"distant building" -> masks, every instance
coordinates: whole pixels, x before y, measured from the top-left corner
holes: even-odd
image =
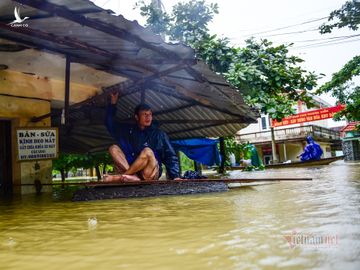
[[[359,161],[360,159],[360,131],[356,130],[356,125],[360,125],[360,121],[356,121],[358,122],[351,122],[347,125],[341,129],[342,145],[343,150],[344,154],[344,160],[347,161]]]
[[[332,119],[325,119],[321,120],[298,124],[294,124],[280,127],[275,127],[274,129],[278,162],[284,162],[289,160],[294,161],[299,161],[297,157],[303,150],[306,145],[306,137],[309,135],[313,136],[316,142],[319,143],[324,153],[322,158],[326,158],[336,156],[336,151],[342,151],[341,145],[340,132],[329,128]],[[241,130],[236,135],[237,142],[244,143],[249,142],[255,145],[265,165],[272,163],[273,155],[272,157],[271,134],[270,128],[271,126],[271,120],[268,115],[261,115],[257,124],[251,124],[247,127]],[[296,113],[299,113],[321,108],[331,107],[331,105],[318,97],[313,97],[315,108],[308,109],[305,103],[300,101],[295,105]]]

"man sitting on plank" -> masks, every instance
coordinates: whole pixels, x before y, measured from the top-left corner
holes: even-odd
[[[118,93],[113,93],[109,95],[111,101],[107,108],[106,121],[107,129],[119,145],[113,145],[108,149],[112,157],[117,175],[108,175],[104,176],[104,181],[129,181],[152,180],[158,180],[162,173],[162,163],[164,163],[167,171],[168,176],[172,179],[179,179],[179,165],[177,156],[171,145],[168,137],[166,133],[155,127],[152,122],[152,109],[146,104],[140,104],[135,109],[135,115],[136,124],[123,124],[115,123],[114,118],[116,111],[116,105],[118,101]]]

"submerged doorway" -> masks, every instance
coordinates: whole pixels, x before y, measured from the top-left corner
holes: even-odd
[[[11,139],[11,121],[0,120],[0,196],[8,195],[12,193],[12,170]]]

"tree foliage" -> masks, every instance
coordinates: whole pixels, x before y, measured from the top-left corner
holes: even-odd
[[[204,35],[203,39],[199,40],[192,45],[196,51],[197,56],[205,62],[213,71],[224,74],[229,71],[231,65],[238,52],[238,49],[234,48],[229,45],[229,40],[226,38],[219,38],[215,35]]]
[[[251,160],[256,157],[254,157],[253,148],[257,149],[252,144],[248,143],[239,143],[236,141],[234,136],[230,136],[225,138],[224,143],[225,141],[225,148],[227,149],[226,154],[225,166],[231,166],[230,159],[230,153],[234,153],[236,160],[237,164],[241,164],[241,160]],[[242,170],[246,171],[263,170],[265,169],[265,168],[263,164],[258,165],[260,166],[254,165],[248,165]]]
[[[162,5],[151,1],[148,5],[143,1],[139,1],[136,5],[140,10],[140,14],[146,18],[146,26],[153,30],[155,33],[167,35],[172,41],[179,41],[187,44],[192,45],[203,38],[208,35],[208,24],[218,12],[218,5],[214,4],[206,5],[204,0],[192,1],[179,3],[174,6],[171,14],[166,13],[163,9],[158,7]]]
[[[110,157],[109,153],[105,152],[100,152],[102,153],[97,153],[89,155],[83,154],[67,154],[61,153],[57,159],[53,160],[53,169],[60,171],[63,182],[65,179],[65,175],[71,170],[75,170],[81,168],[87,169],[97,167],[101,165],[104,167],[105,166],[112,163],[111,157]]]
[[[346,84],[350,82],[354,76],[359,76],[360,74],[360,56],[355,56],[347,63],[344,66],[341,70],[333,74],[332,77],[331,81],[328,82],[321,86],[318,91],[321,92],[328,92],[333,89],[339,86]],[[337,95],[342,99],[340,91]]]
[[[320,32],[321,34],[330,33],[332,32],[334,28],[340,28],[347,27],[352,30],[356,31],[358,28],[359,23],[360,25],[360,1],[358,0],[351,0],[353,1],[348,1],[339,9],[332,11],[329,16],[328,20],[329,22],[337,19],[339,21],[332,23],[326,23],[320,26]]]
[[[226,155],[226,161],[225,165],[230,167],[229,157],[232,152],[235,155],[237,164],[238,163],[240,163],[240,159],[250,159],[251,157],[251,146],[249,143],[245,143],[241,144],[237,143],[234,136],[230,136],[225,138],[224,143],[225,141]]]
[[[245,90],[243,94],[246,102],[262,111],[264,113],[268,113],[271,118],[281,120],[282,118],[294,113],[293,105],[295,100],[301,100],[305,102],[310,106],[311,100],[307,90],[311,90],[316,83],[318,76],[313,73],[304,70],[298,64],[304,61],[297,57],[288,55],[288,48],[286,45],[274,46],[269,40],[261,40],[259,43],[252,39],[246,41],[246,46],[243,48],[238,48],[236,56],[228,71],[225,75],[228,81],[236,88]]]
[[[301,68],[299,64],[304,61],[297,57],[288,55],[288,45],[273,46],[269,40],[256,41],[252,39],[246,41],[246,46],[242,48],[230,46],[228,39],[208,34],[208,25],[212,20],[215,14],[218,14],[218,6],[214,4],[208,4],[203,0],[185,3],[180,3],[174,6],[171,14],[156,11],[153,4],[146,5],[143,1],[138,4],[142,15],[147,17],[147,27],[155,27],[158,32],[164,31],[173,40],[181,41],[195,49],[197,56],[207,63],[213,71],[223,74],[230,84],[236,89],[240,89],[246,103],[257,108],[264,113],[268,113],[270,117],[278,120],[293,113],[293,107],[294,101],[301,99],[311,106],[308,90],[312,89],[316,84],[318,76]]]
[[[208,23],[211,22],[215,14],[218,14],[218,5],[212,3],[208,6],[204,0],[198,1],[190,1],[186,3],[185,2],[176,4],[173,9],[172,18],[172,23],[169,27],[172,40],[178,40],[190,45],[195,43],[203,38],[208,35]]]
[[[164,34],[169,34],[169,30],[168,27],[171,22],[171,18],[166,12],[165,13],[161,7],[161,3],[154,4],[153,0],[150,4],[146,4],[144,1],[140,1],[136,3],[136,8],[137,6],[140,10],[140,14],[145,17],[146,17],[146,26],[154,32],[154,33],[159,34],[166,33]]]
[[[337,121],[344,117],[351,121],[355,121],[360,120],[360,87],[351,82],[353,78],[360,75],[360,56],[355,56],[337,72],[333,74],[331,80],[320,87],[317,91],[318,94],[331,92],[332,96],[337,98],[341,103],[346,104],[346,108],[334,116]],[[348,1],[339,9],[332,12],[329,17],[329,21],[337,18],[339,21],[333,24],[325,24],[320,27],[320,33],[330,33],[335,28],[339,28],[348,27],[353,30],[357,30],[360,23],[360,2],[355,0],[351,1]]]

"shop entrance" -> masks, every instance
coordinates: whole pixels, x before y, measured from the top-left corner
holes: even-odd
[[[0,197],[11,194],[12,192],[12,170],[11,139],[11,121],[0,120]]]

